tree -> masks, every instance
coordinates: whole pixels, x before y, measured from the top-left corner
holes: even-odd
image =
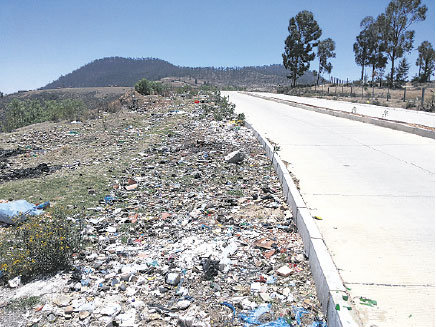
[[[364,74],[364,68],[368,65],[372,67],[372,74],[371,79],[373,84],[377,68],[385,68],[387,60],[383,53],[386,47],[386,44],[382,36],[382,26],[379,20],[374,20],[372,16],[367,16],[361,21],[360,26],[362,29],[358,36],[356,37],[356,41],[353,46],[353,50],[355,53],[355,60],[358,65],[362,66],[361,79],[363,82]]]
[[[410,67],[405,58],[404,59],[403,57],[398,66],[395,70],[395,86],[399,87],[405,84],[407,80],[408,71]]]
[[[423,41],[418,48],[418,57],[415,64],[419,67],[419,74],[418,72],[420,82],[425,82],[429,81],[430,77],[434,73],[435,63],[435,51],[431,43],[427,41]]]
[[[372,16],[368,16],[363,19],[360,26],[364,25],[367,30],[368,37],[369,53],[368,63],[372,67],[372,71],[371,78],[372,84],[374,84],[374,79],[376,75],[376,71],[385,68],[387,63],[387,58],[384,54],[386,47],[386,42],[383,38],[383,23],[380,19],[374,20]]]
[[[310,67],[310,63],[315,57],[315,53],[312,51],[314,46],[317,46],[317,40],[321,37],[322,31],[313,16],[312,12],[304,10],[300,12],[294,17],[290,18],[288,29],[289,34],[285,41],[285,51],[282,55],[284,67],[290,71],[288,78],[292,79],[294,88],[295,87],[297,78],[303,75]]]
[[[363,81],[364,75],[364,69],[369,63],[369,48],[368,39],[366,34],[365,31],[361,31],[357,37],[356,36],[356,41],[353,45],[353,49],[355,56],[355,63],[362,67],[361,74],[361,81]]]
[[[423,21],[426,17],[427,8],[425,5],[421,5],[421,0],[392,0],[388,5],[384,13],[380,15],[377,19],[382,29],[383,38],[386,42],[386,52],[391,62],[391,71],[388,79],[391,87],[393,84],[395,69],[395,60],[403,57],[404,53],[409,52],[413,48],[414,30],[408,30],[412,24],[419,21]]]
[[[332,70],[333,66],[332,65],[328,60],[330,58],[334,58],[336,57],[336,53],[334,52],[335,48],[335,42],[330,38],[326,38],[328,39],[323,40],[318,43],[318,49],[317,56],[319,59],[319,67],[317,81],[317,86],[319,83],[319,78],[322,73],[324,71],[330,74]]]

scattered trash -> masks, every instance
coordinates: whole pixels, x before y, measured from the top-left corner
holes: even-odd
[[[297,307],[293,307],[292,309],[295,315],[295,319],[297,323],[298,327],[299,326],[301,325],[301,320],[302,316],[309,313],[308,311],[303,308]]]
[[[359,298],[360,302],[361,305],[365,305],[371,307],[377,306],[377,301],[369,299],[364,297],[361,297]]]
[[[82,122],[78,136],[65,137],[73,125],[54,129],[49,133],[37,130],[27,131],[25,136],[13,135],[21,143],[45,149],[50,156],[40,151],[36,160],[28,156],[23,163],[19,155],[9,157],[10,163],[0,174],[15,168],[38,163],[48,157],[53,161],[55,150],[62,154],[62,175],[73,169],[76,176],[90,169],[99,173],[98,179],[83,179],[85,197],[96,203],[84,209],[80,218],[84,228],[81,236],[85,247],[80,253],[74,253],[74,270],[61,272],[43,281],[32,281],[13,290],[0,288],[2,298],[27,287],[33,294],[40,289],[35,283],[40,282],[57,286],[44,294],[41,311],[29,310],[23,324],[49,325],[49,320],[60,326],[155,326],[214,327],[231,325],[242,326],[286,327],[291,325],[286,319],[291,313],[291,306],[312,308],[302,319],[308,327],[316,320],[322,321],[322,313],[301,238],[292,219],[292,213],[281,193],[281,185],[277,176],[270,171],[270,163],[262,147],[248,128],[225,120],[217,121],[211,119],[214,115],[202,107],[216,105],[213,98],[201,105],[194,105],[192,99],[181,100],[181,104],[168,98],[148,96],[148,105],[142,105],[142,97],[134,95],[138,102],[114,118],[120,128],[110,128],[110,114],[104,113],[106,129],[98,119]],[[75,154],[88,149],[93,153],[90,157]],[[80,208],[82,198],[74,203]],[[5,323],[0,315],[0,326]]]
[[[50,207],[50,203],[51,202],[47,201],[45,202],[44,202],[40,204],[36,205],[36,209],[43,210]]]

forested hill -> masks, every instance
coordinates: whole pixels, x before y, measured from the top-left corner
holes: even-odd
[[[287,85],[291,82],[286,78],[287,72],[282,65],[277,64],[264,66],[253,66],[230,68],[200,67],[189,67],[177,66],[161,59],[149,58],[136,59],[132,58],[112,57],[108,57],[91,62],[45,86],[44,89],[75,87],[131,86],[133,86],[139,79],[144,78],[151,80],[158,80],[167,77],[199,79],[199,83],[209,83],[214,85],[244,87],[253,88],[260,87],[274,87],[278,85]],[[307,84],[313,82],[316,78],[312,72],[308,72],[297,81],[301,84]]]

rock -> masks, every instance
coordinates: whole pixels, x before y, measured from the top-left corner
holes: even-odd
[[[8,281],[8,286],[11,288],[16,288],[21,285],[21,278],[22,277],[18,276],[14,278],[13,279]]]
[[[119,304],[115,303],[110,303],[103,307],[103,308],[100,312],[101,315],[109,316],[113,317],[117,315],[121,311],[121,307]]]
[[[239,163],[243,161],[245,156],[240,150],[238,150],[233,152],[232,152],[225,156],[225,161],[229,163]]]
[[[291,290],[287,287],[283,289],[282,289],[281,293],[286,297],[290,294]]]
[[[176,310],[184,310],[188,308],[191,304],[191,301],[187,300],[183,300],[179,301],[175,304],[173,308]]]
[[[61,296],[57,296],[53,301],[53,303],[57,305],[59,307],[65,307],[69,305],[71,301],[71,298],[67,296],[63,295],[59,295]]]
[[[72,314],[74,310],[73,306],[67,306],[66,308],[65,306],[64,313],[68,315]]]
[[[284,277],[288,277],[292,272],[291,268],[287,265],[285,265],[281,267],[277,270],[277,274],[280,276]]]
[[[166,277],[166,282],[167,284],[175,286],[179,284],[181,277],[179,273],[171,272],[173,273],[168,273]]]
[[[266,302],[270,302],[272,300],[269,294],[267,293],[262,292],[258,294],[260,295],[259,296],[263,299],[262,300]]]
[[[90,312],[88,311],[83,311],[79,312],[79,316],[78,314],[80,320],[83,320],[89,317],[90,316]]]
[[[132,184],[125,187],[126,190],[130,191],[134,190],[138,188],[138,184]]]

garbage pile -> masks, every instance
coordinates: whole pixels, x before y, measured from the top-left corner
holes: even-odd
[[[282,195],[280,184],[263,150],[249,129],[228,121],[214,121],[205,113],[203,103],[168,108],[148,116],[151,127],[161,121],[178,117],[176,128],[160,136],[143,151],[131,155],[129,164],[121,175],[115,176],[108,187],[111,191],[101,200],[99,206],[88,208],[83,235],[86,249],[76,257],[74,270],[57,274],[58,289],[42,295],[42,303],[25,314],[26,325],[90,326],[326,326],[301,239],[292,220],[292,215]],[[31,283],[6,292],[15,298],[20,287],[30,287]]]

